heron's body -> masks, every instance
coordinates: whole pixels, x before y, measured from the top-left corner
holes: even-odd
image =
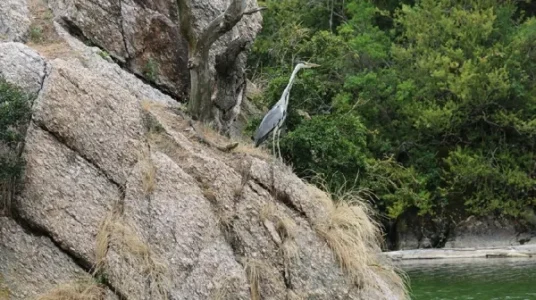
[[[270,134],[274,132],[274,130],[281,128],[286,118],[287,113],[285,108],[281,105],[276,104],[265,116],[260,124],[263,124],[263,130],[257,130],[255,137],[255,147],[259,146],[267,139],[268,139]]]
[[[280,99],[268,112],[264,117],[256,131],[254,138],[255,143],[255,147],[260,146],[265,140],[269,138],[270,134],[273,134],[273,150],[275,154],[275,146],[276,134],[277,136],[277,140],[279,155],[281,157],[279,146],[279,138],[280,130],[287,116],[287,111],[289,100],[290,90],[298,72],[303,68],[309,68],[318,66],[318,65],[307,63],[298,63],[296,66],[290,78],[289,82]]]

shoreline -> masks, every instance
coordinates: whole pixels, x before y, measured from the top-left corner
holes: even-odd
[[[414,261],[431,260],[454,259],[461,259],[484,258],[488,259],[499,258],[536,258],[536,244],[531,244],[529,245],[525,245],[502,247],[476,248],[445,248],[423,249],[402,250],[383,252],[383,254],[394,261]]]

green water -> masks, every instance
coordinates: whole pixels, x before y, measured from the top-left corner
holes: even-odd
[[[484,259],[474,260],[428,261],[415,264],[405,263],[400,266],[409,276],[410,280],[412,299],[417,300],[449,300],[453,299],[468,300],[531,299],[536,299],[536,258],[531,259]]]

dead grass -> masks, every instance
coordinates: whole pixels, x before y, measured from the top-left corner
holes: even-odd
[[[315,222],[315,229],[332,250],[341,268],[347,275],[350,281],[361,287],[374,287],[379,288],[379,277],[397,294],[403,299],[408,297],[406,287],[404,275],[392,265],[390,261],[381,256],[381,233],[379,225],[370,217],[374,214],[369,206],[355,193],[348,193],[340,195],[335,203],[327,194],[319,193],[317,188],[311,187],[313,193],[326,209],[328,215]]]
[[[257,259],[252,259],[250,258],[245,260],[244,266],[247,276],[248,281],[250,286],[251,300],[261,300],[261,285],[260,287],[261,279],[261,274],[267,274],[266,269],[267,271],[267,264]]]
[[[167,275],[167,265],[159,260],[148,244],[141,239],[133,229],[133,226],[129,224],[119,216],[110,213],[101,224],[97,237],[95,256],[96,260],[95,274],[105,274],[121,285],[132,287],[136,286],[138,291],[140,282],[134,282],[123,269],[131,270],[138,274],[142,274],[148,284],[145,288],[145,292],[149,293],[153,299],[167,299],[167,292],[170,285]],[[120,267],[116,265],[110,266],[108,259],[108,253],[109,249],[113,249],[124,265]]]
[[[0,272],[0,300],[9,300],[10,298],[10,291],[6,284],[4,282],[3,276]]]
[[[279,250],[282,253],[287,269],[291,263],[296,261],[299,257],[299,248],[295,240],[297,232],[297,225],[292,218],[285,216],[278,212],[274,203],[268,202],[260,209],[259,217],[262,223],[267,221],[275,223],[275,229],[279,237],[282,242]]]
[[[37,297],[37,300],[101,300],[105,298],[105,288],[99,285],[91,278],[90,278],[80,280],[66,283],[60,285],[41,295]]]
[[[238,146],[231,152],[245,154],[262,159],[268,160],[273,159],[272,155],[265,150],[264,148],[258,147],[256,149],[252,143],[248,143],[240,140]]]
[[[273,202],[269,202],[265,204],[261,208],[259,216],[261,221],[263,222],[267,220],[271,220],[274,215],[275,217],[276,208],[274,203]]]
[[[142,181],[142,188],[146,196],[151,194],[154,190],[156,185],[156,168],[153,163],[151,159],[148,157],[140,161],[142,162],[141,163]]]
[[[303,300],[307,299],[307,297],[303,295],[297,293],[291,290],[288,290],[286,299],[289,300]]]
[[[61,57],[72,56],[72,52],[70,48],[61,38],[57,33],[54,27],[53,22],[54,16],[52,12],[48,7],[45,0],[29,0],[28,5],[31,14],[32,20],[30,27],[29,38],[28,45],[36,50],[41,55],[47,58],[52,59]]]
[[[297,261],[299,258],[299,248],[295,240],[297,232],[297,226],[291,218],[287,217],[283,217],[277,216],[278,220],[276,225],[276,229],[281,238],[283,242],[279,250],[282,251],[286,266],[289,267],[290,264]]]

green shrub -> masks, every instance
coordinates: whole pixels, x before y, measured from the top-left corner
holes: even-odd
[[[441,0],[401,0],[377,1],[359,0],[333,1],[333,17],[322,1],[292,0],[286,1],[268,0],[263,4],[269,8],[264,15],[263,31],[257,36],[249,62],[255,77],[269,83],[260,103],[268,107],[278,100],[297,59],[319,63],[321,67],[301,72],[290,94],[289,115],[286,122],[287,133],[281,136],[285,158],[304,177],[320,174],[328,181],[340,185],[347,180],[352,181],[358,173],[357,189],[369,189],[376,208],[393,219],[408,216],[455,222],[469,215],[498,215],[515,217],[536,209],[536,97],[536,9],[523,1],[473,0],[463,1]],[[312,120],[306,120],[295,113],[300,109],[312,116]],[[344,130],[348,124],[354,124],[351,131]]]
[[[24,160],[21,156],[25,133],[31,116],[30,101],[30,97],[24,93],[18,88],[8,83],[4,80],[0,78],[0,201],[0,206],[9,208],[9,201],[16,189],[16,186],[22,173],[24,165]]]
[[[315,116],[301,124],[298,128],[282,138],[281,147],[284,154],[292,163],[297,173],[305,177],[313,177],[321,174],[328,183],[330,190],[336,190],[345,184],[347,180],[352,180],[366,169],[366,129],[357,117],[348,115],[346,116]]]

